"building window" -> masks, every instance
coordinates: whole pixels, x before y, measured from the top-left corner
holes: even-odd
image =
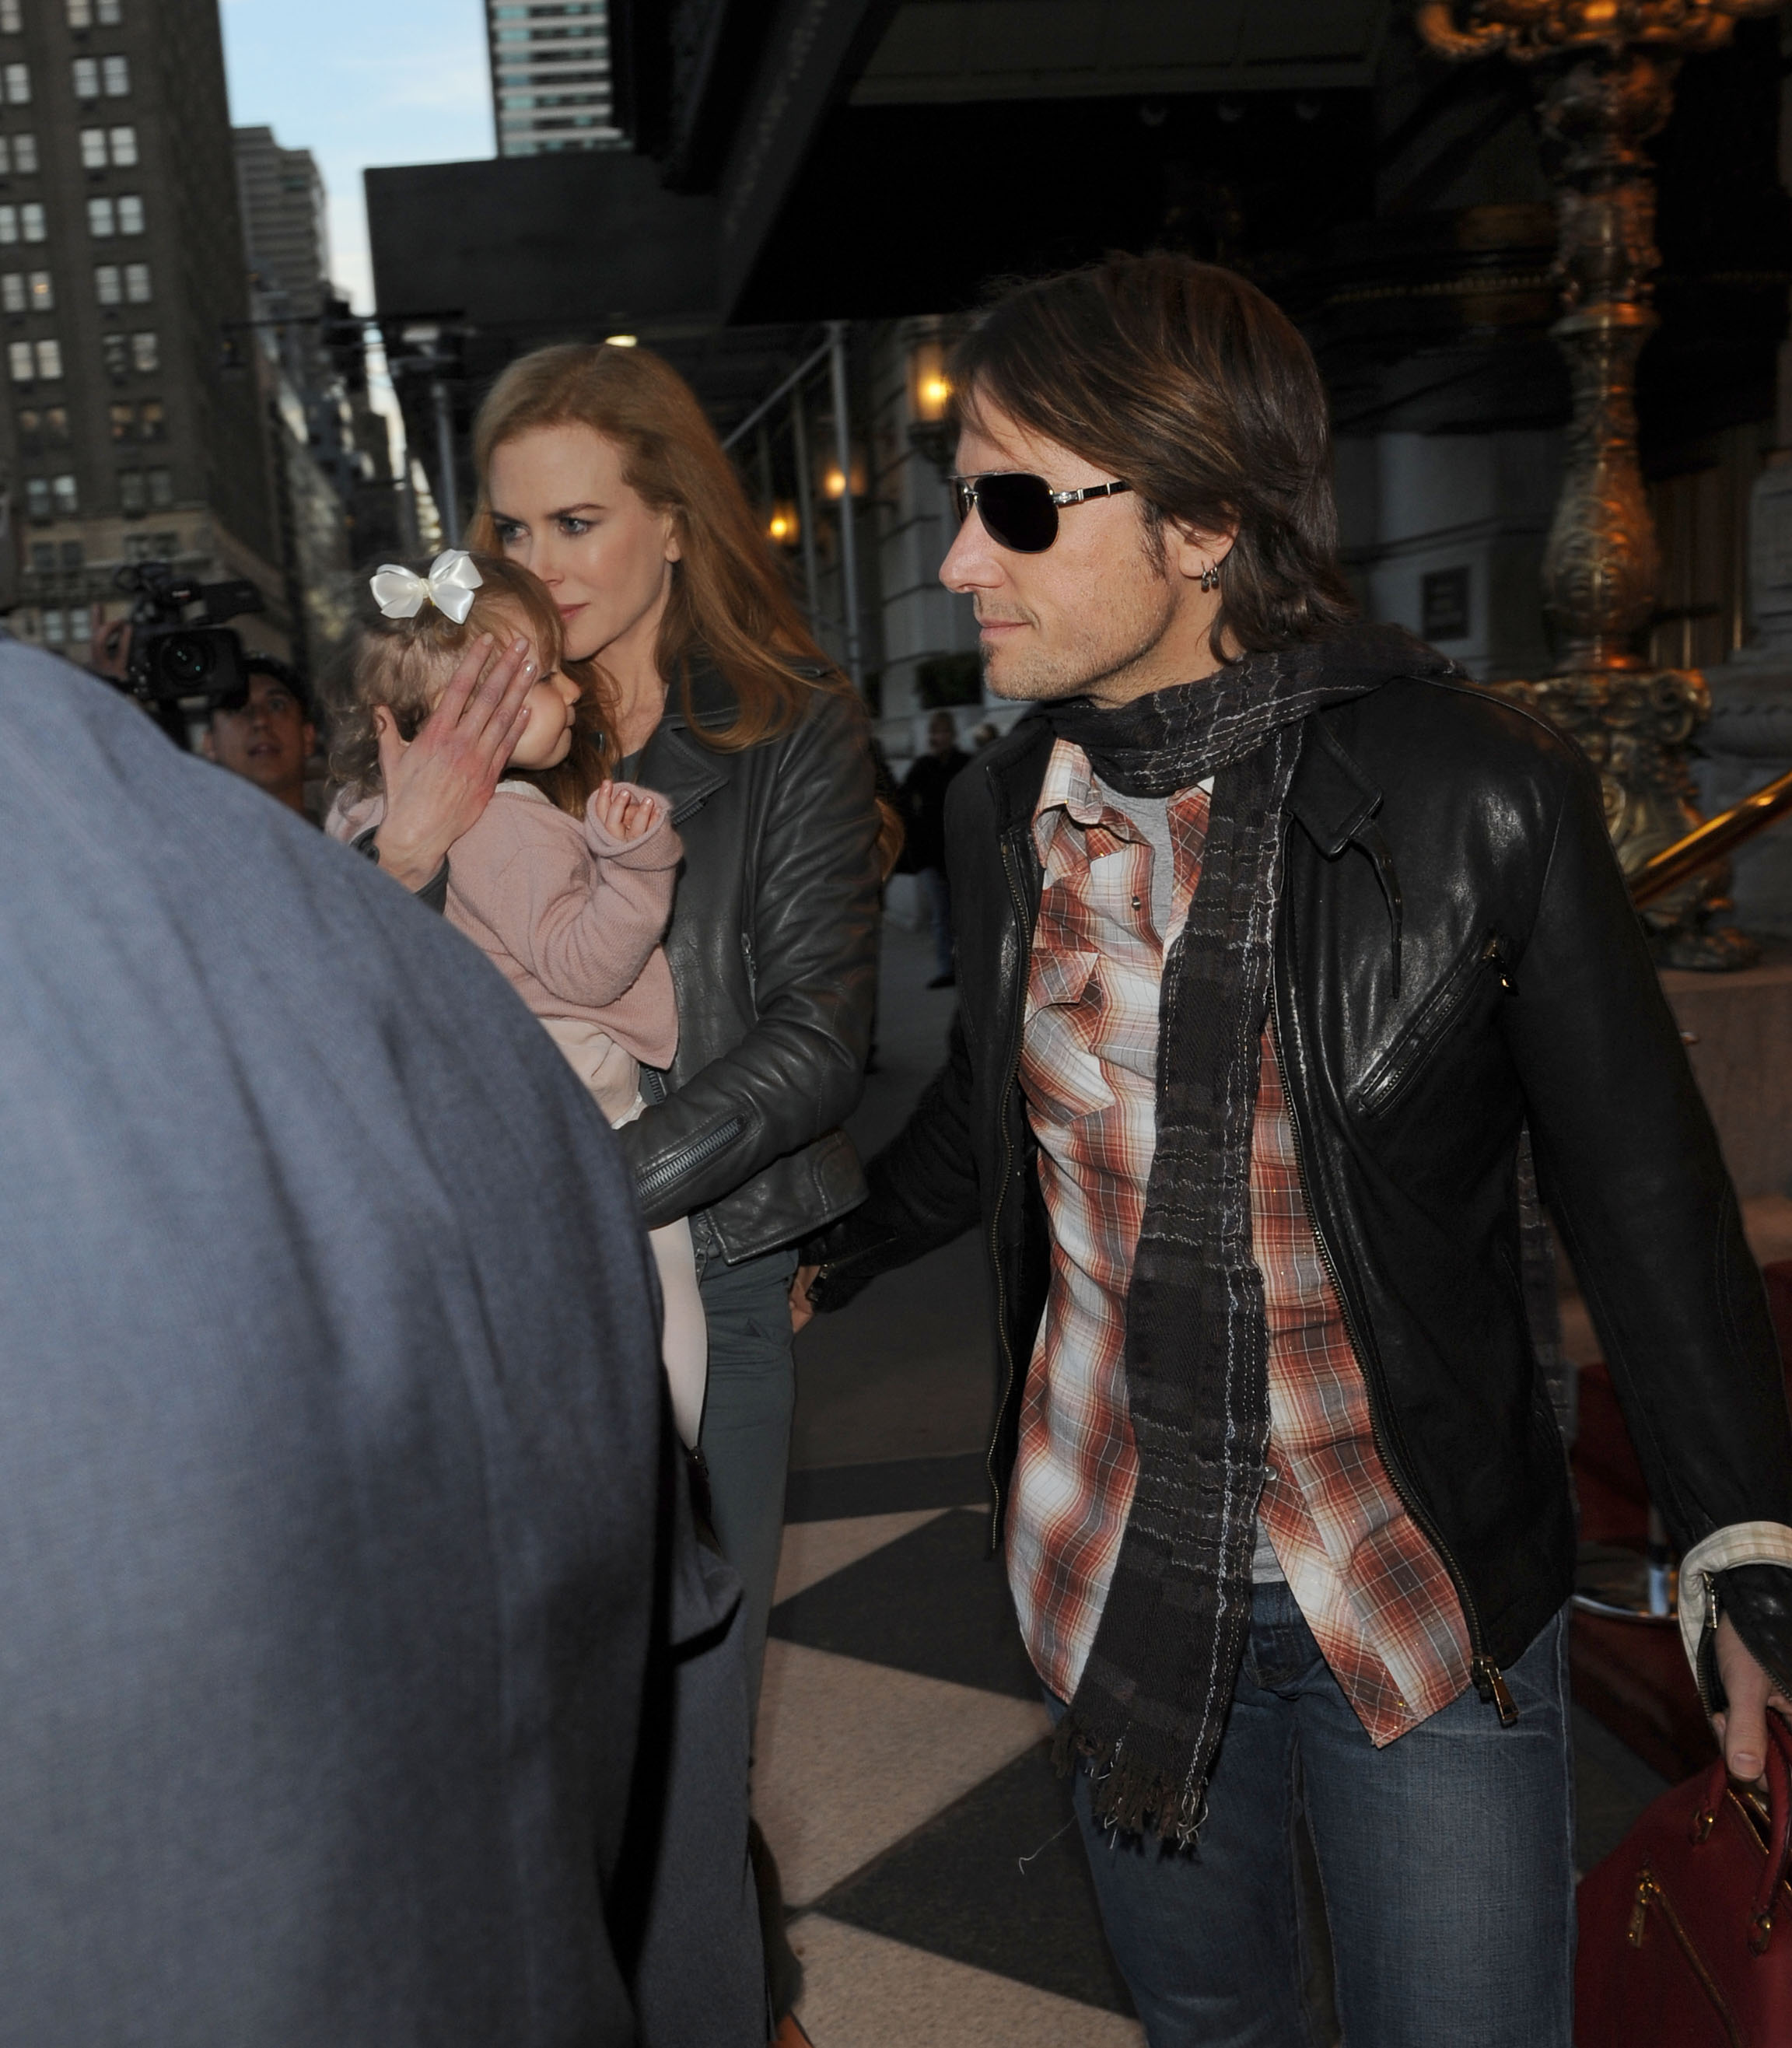
[[[144,473],[139,469],[119,471],[118,479],[121,509],[126,516],[141,516],[148,508]]]
[[[149,501],[152,509],[164,510],[171,509],[174,502],[172,471],[165,467],[151,467],[146,473]]]
[[[116,168],[134,168],[139,161],[136,130],[131,125],[112,127],[109,132],[111,161]]]
[[[41,416],[35,409],[23,409],[16,416],[16,434],[20,453],[35,454],[41,451]]]
[[[108,161],[106,130],[97,127],[84,127],[79,131],[82,166],[89,170],[105,169]]]
[[[98,62],[91,57],[79,57],[73,60],[72,68],[73,91],[77,99],[85,101],[96,100],[99,95],[99,76]],[[8,92],[10,98],[10,80],[8,76]]]
[[[0,33],[11,34],[21,33],[22,25],[21,0],[0,0]]]
[[[60,379],[64,373],[59,341],[52,338],[37,341],[35,344],[35,356],[37,377],[47,380]]]
[[[50,515],[50,496],[48,480],[42,478],[29,478],[25,485],[28,514],[33,520],[47,521]]]
[[[122,303],[121,272],[118,266],[108,264],[95,266],[94,273],[96,301],[102,306],[115,306]]]
[[[104,91],[107,96],[122,97],[128,95],[130,90],[128,57],[122,55],[107,56],[102,61],[102,72]]]
[[[129,441],[134,438],[136,421],[136,409],[130,403],[115,402],[109,407],[109,413],[111,438],[115,443]]]
[[[12,169],[21,175],[36,175],[39,169],[37,138],[30,133],[22,133],[11,138]]]
[[[19,239],[18,209],[13,204],[0,204],[0,244],[16,244]]]
[[[9,344],[8,358],[10,378],[14,383],[30,384],[34,375],[34,360],[31,343],[17,340]]]
[[[60,564],[64,573],[77,572],[83,568],[84,558],[83,544],[80,539],[62,541],[59,545]]]
[[[25,64],[8,64],[4,68],[3,78],[6,98],[8,103],[15,105],[29,104],[32,97],[29,68]]]
[[[29,274],[29,308],[34,312],[48,312],[54,310],[55,304],[53,279],[48,271],[37,270]]]
[[[30,564],[33,573],[46,576],[54,573],[56,558],[55,544],[45,541],[35,541],[30,544]]]
[[[87,215],[90,235],[95,239],[110,239],[116,231],[116,210],[114,200],[109,197],[90,198],[87,203]],[[6,216],[13,211],[10,208],[0,207],[0,242],[16,238],[6,233]]]
[[[41,612],[41,630],[45,645],[60,647],[65,643],[66,634],[64,615],[61,607],[48,607]]]
[[[137,304],[150,303],[152,296],[150,267],[147,263],[137,262],[124,266],[125,297],[128,303]]]
[[[80,510],[76,477],[64,472],[52,479],[52,501],[57,516],[72,517]]]
[[[159,354],[157,334],[152,331],[135,332],[130,337],[132,367],[140,374],[153,373],[159,369]]]
[[[23,314],[28,308],[25,281],[22,273],[10,273],[0,277],[0,308],[10,314]]]
[[[162,531],[153,536],[154,549],[154,558],[173,561],[180,552],[180,535],[176,531]]]
[[[102,335],[102,354],[103,367],[107,373],[115,381],[122,382],[129,373],[129,344],[126,335],[114,332]]]
[[[145,220],[143,201],[139,195],[122,195],[118,198],[117,207],[118,231],[122,235],[131,236],[144,233]]]
[[[91,607],[84,605],[70,607],[68,615],[69,642],[78,645],[90,642],[92,636],[92,610]]]
[[[60,405],[52,405],[45,409],[42,415],[44,444],[51,447],[68,447],[70,439],[67,408]]]
[[[23,204],[19,210],[23,239],[26,242],[42,242],[46,238],[45,211],[42,204],[33,202]]]
[[[146,443],[160,443],[166,439],[165,410],[162,402],[157,399],[144,401],[139,409],[139,429],[141,439]]]

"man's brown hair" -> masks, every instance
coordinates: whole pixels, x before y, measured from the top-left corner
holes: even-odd
[[[1278,648],[1325,636],[1356,610],[1338,566],[1326,395],[1311,352],[1294,325],[1264,293],[1235,273],[1170,252],[1114,256],[1084,268],[1007,287],[955,351],[951,375],[960,417],[974,420],[982,401],[1130,483],[1143,502],[1148,529],[1159,550],[1166,518],[1212,533],[1235,529],[1236,540],[1220,568],[1220,607],[1210,638],[1214,656]]]

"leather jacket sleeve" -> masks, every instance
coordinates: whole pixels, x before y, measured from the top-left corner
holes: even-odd
[[[812,1302],[824,1313],[842,1307],[879,1274],[907,1264],[955,1239],[979,1220],[979,1186],[974,1167],[968,1112],[972,1069],[960,1020],[955,1015],[946,1063],[926,1089],[907,1123],[866,1169],[871,1191],[865,1203],[805,1245],[803,1259],[821,1268],[809,1291]]]
[[[875,1005],[879,902],[874,770],[857,704],[820,693],[789,739],[757,848],[753,928],[745,938],[758,1021],[739,1042],[619,1133],[649,1228],[686,1216],[726,1196],[771,1162],[834,1130],[859,1100]]]
[[[1744,1235],[1737,1200],[1608,840],[1592,773],[1577,758],[1557,827],[1534,927],[1514,966],[1515,997],[1503,1007],[1504,1027],[1527,1100],[1541,1181],[1596,1328],[1650,1492],[1682,1552],[1720,1527],[1756,1520],[1792,1524],[1792,1423],[1763,1283]],[[1720,1592],[1744,1641],[1784,1689],[1792,1692],[1792,1572],[1774,1565],[1724,1573]]]

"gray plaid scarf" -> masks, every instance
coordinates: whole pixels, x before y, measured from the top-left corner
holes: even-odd
[[[1397,628],[1359,626],[1325,642],[1245,657],[1212,677],[1106,711],[1081,700],[1048,708],[1053,733],[1081,746],[1101,781],[1123,793],[1161,797],[1215,778],[1200,876],[1182,932],[1164,966],[1157,1079],[1156,1146],[1127,1301],[1125,1373],[1138,1465],[1136,1491],[1094,1643],[1056,1743],[1061,1768],[1078,1756],[1090,1762],[1096,1814],[1104,1824],[1189,1842],[1204,1817],[1206,1787],[1250,1625],[1254,1526],[1268,1438],[1267,1339],[1262,1279],[1252,1255],[1251,1170],[1261,1041],[1270,997],[1272,929],[1279,890],[1285,807],[1308,715],[1405,673],[1437,673],[1452,666]]]

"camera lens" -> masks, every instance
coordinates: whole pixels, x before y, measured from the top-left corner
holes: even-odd
[[[196,634],[171,635],[164,644],[161,654],[165,672],[173,681],[183,684],[201,685],[211,674],[216,661],[215,650],[208,636]]]

